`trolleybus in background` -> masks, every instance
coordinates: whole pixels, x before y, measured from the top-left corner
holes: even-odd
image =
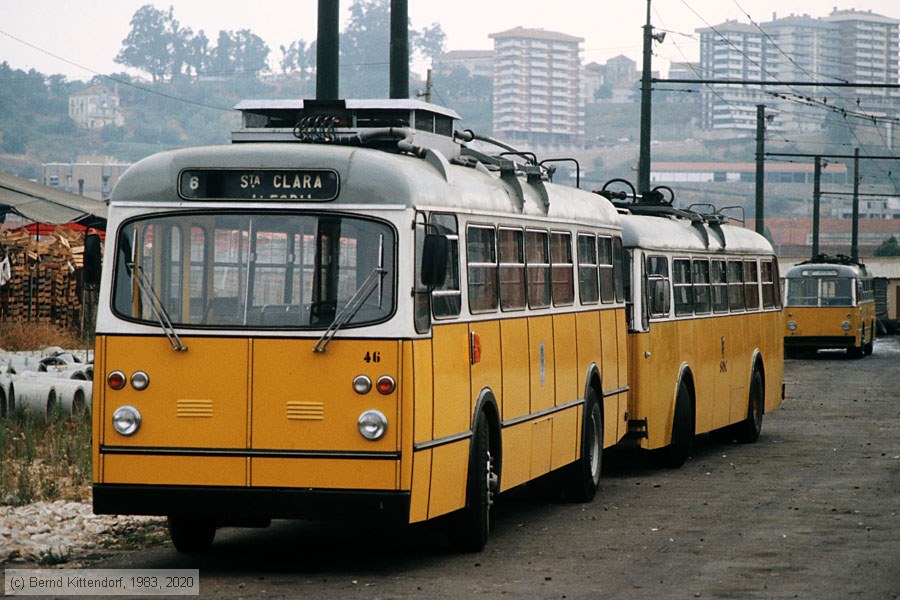
[[[872,354],[876,335],[876,312],[872,277],[863,264],[844,255],[830,256],[821,254],[811,260],[799,263],[788,270],[785,279],[785,303],[786,321],[784,333],[785,352],[790,356],[808,352],[814,353],[820,349],[846,349],[848,355],[856,357]]]
[[[622,211],[623,239],[628,258],[629,290],[629,437],[643,448],[659,451],[668,466],[680,466],[687,458],[694,435],[717,430],[744,442],[755,442],[761,431],[763,414],[777,408],[783,397],[783,349],[779,333],[783,327],[777,259],[767,239],[734,223],[724,213],[706,204],[707,213],[673,207],[674,192],[662,185],[641,199],[632,193],[600,192],[616,200],[615,205]]]
[[[780,320],[774,330],[771,250],[756,234],[674,213],[660,216],[637,215],[599,195],[550,182],[551,170],[532,155],[509,150],[496,156],[473,147],[474,133],[453,131],[454,112],[414,100],[243,102],[243,124],[230,145],[174,150],[141,160],[120,179],[111,199],[96,332],[93,507],[96,513],[166,515],[176,549],[195,552],[211,544],[218,526],[266,524],[272,518],[353,518],[374,512],[409,523],[440,519],[459,548],[478,550],[487,540],[497,494],[539,478],[578,502],[592,499],[597,489],[603,449],[621,443],[678,448],[670,462],[680,461],[694,432],[735,425],[753,439],[764,409],[775,408],[780,374]],[[736,300],[723,309],[713,299],[732,288]]]

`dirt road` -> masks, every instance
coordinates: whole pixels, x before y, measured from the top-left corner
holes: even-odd
[[[698,439],[691,458],[679,471],[656,468],[640,457],[607,455],[600,495],[590,504],[547,503],[522,492],[503,498],[495,530],[484,553],[463,556],[448,551],[441,536],[424,527],[399,531],[374,524],[342,525],[280,522],[265,530],[221,530],[211,552],[199,557],[180,556],[170,546],[110,554],[85,563],[90,567],[200,568],[202,598],[296,597],[322,599],[515,597],[519,598],[900,598],[900,339],[878,340],[873,356],[854,361],[839,353],[822,353],[813,359],[787,360],[785,372],[787,398],[780,410],[765,417],[762,436],[755,445],[721,444],[706,437]]]

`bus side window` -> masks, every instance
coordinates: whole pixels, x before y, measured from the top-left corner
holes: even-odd
[[[571,245],[571,234],[567,232],[551,232],[551,286],[554,306],[566,306],[574,304],[574,286],[573,265]]]
[[[687,259],[675,259],[673,265],[674,279],[673,277],[675,305],[675,316],[681,316],[693,314],[693,292],[691,284],[691,262]]]
[[[704,314],[709,313],[711,309],[710,292],[710,278],[709,261],[704,259],[694,259],[692,263],[693,270],[692,277],[694,296],[694,309],[697,314]]]
[[[763,308],[774,308],[776,305],[776,298],[777,294],[776,290],[773,261],[766,260],[760,262],[761,270]]]
[[[657,256],[649,256],[647,260],[647,271],[646,275],[650,317],[667,317],[670,311],[671,298],[668,262],[667,257]]]
[[[755,310],[759,308],[760,304],[757,264],[755,260],[744,260],[744,267],[745,304],[748,310]]]
[[[612,240],[608,237],[602,236],[598,238],[598,260],[600,276],[600,295],[603,303],[611,303],[615,300],[614,277],[612,246]]]
[[[596,238],[593,234],[579,234],[577,238],[577,245],[579,277],[579,296],[582,304],[596,304],[599,300],[599,291]]]
[[[551,297],[550,264],[548,235],[547,231],[526,230],[526,251],[528,302],[530,308],[544,308],[549,306]]]
[[[627,272],[624,267],[624,254],[622,241],[620,237],[613,237],[613,259],[614,281],[616,301],[620,303],[625,301],[626,296],[625,285],[625,279]]]
[[[717,313],[728,312],[729,307],[726,268],[726,262],[723,260],[712,260],[711,265],[711,271],[713,310]]]
[[[500,305],[502,310],[519,310],[525,308],[526,301],[525,292],[526,286],[523,230],[501,227],[498,232],[499,242],[499,273],[500,281],[499,285]]]
[[[498,305],[497,266],[497,258],[495,232],[493,227],[477,226],[468,226],[466,245],[467,253],[469,310],[474,313],[482,313],[496,310]]]
[[[448,251],[446,275],[443,283],[434,287],[432,291],[432,312],[436,319],[455,317],[459,315],[461,310],[461,296],[459,262],[459,238],[457,221],[455,215],[434,213],[430,217],[430,223],[435,226],[438,232],[444,234],[448,240]]]
[[[727,271],[729,306],[731,311],[745,310],[743,276],[742,261],[738,260],[729,260],[727,264]]]

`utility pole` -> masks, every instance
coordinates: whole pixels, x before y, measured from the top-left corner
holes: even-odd
[[[390,83],[389,98],[394,99],[409,99],[409,42],[408,4],[407,0],[391,0],[390,9]]]
[[[339,0],[318,0],[317,68],[316,73],[316,100],[337,100],[339,93]]]
[[[814,179],[813,202],[813,225],[812,256],[813,259],[819,255],[819,228],[820,198],[821,164],[822,156],[815,156],[814,163]]]
[[[859,165],[859,154],[860,150],[857,146],[854,151],[854,177],[853,188],[852,211],[851,259],[858,260],[859,256],[858,245],[859,200],[859,186],[860,182]]]
[[[765,232],[764,219],[764,181],[765,173],[764,168],[765,146],[765,105],[759,104],[757,108],[756,151],[756,186],[755,209],[755,232],[763,236]]]
[[[651,164],[650,149],[651,127],[651,88],[652,48],[651,0],[647,0],[647,10],[646,23],[643,27],[643,68],[641,80],[641,110],[638,176],[638,192],[643,193],[650,190],[650,172]]]

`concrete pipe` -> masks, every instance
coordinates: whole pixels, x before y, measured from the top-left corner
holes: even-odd
[[[17,412],[28,412],[40,418],[45,419],[57,408],[57,395],[53,383],[30,377],[20,377],[15,380],[15,408]]]

